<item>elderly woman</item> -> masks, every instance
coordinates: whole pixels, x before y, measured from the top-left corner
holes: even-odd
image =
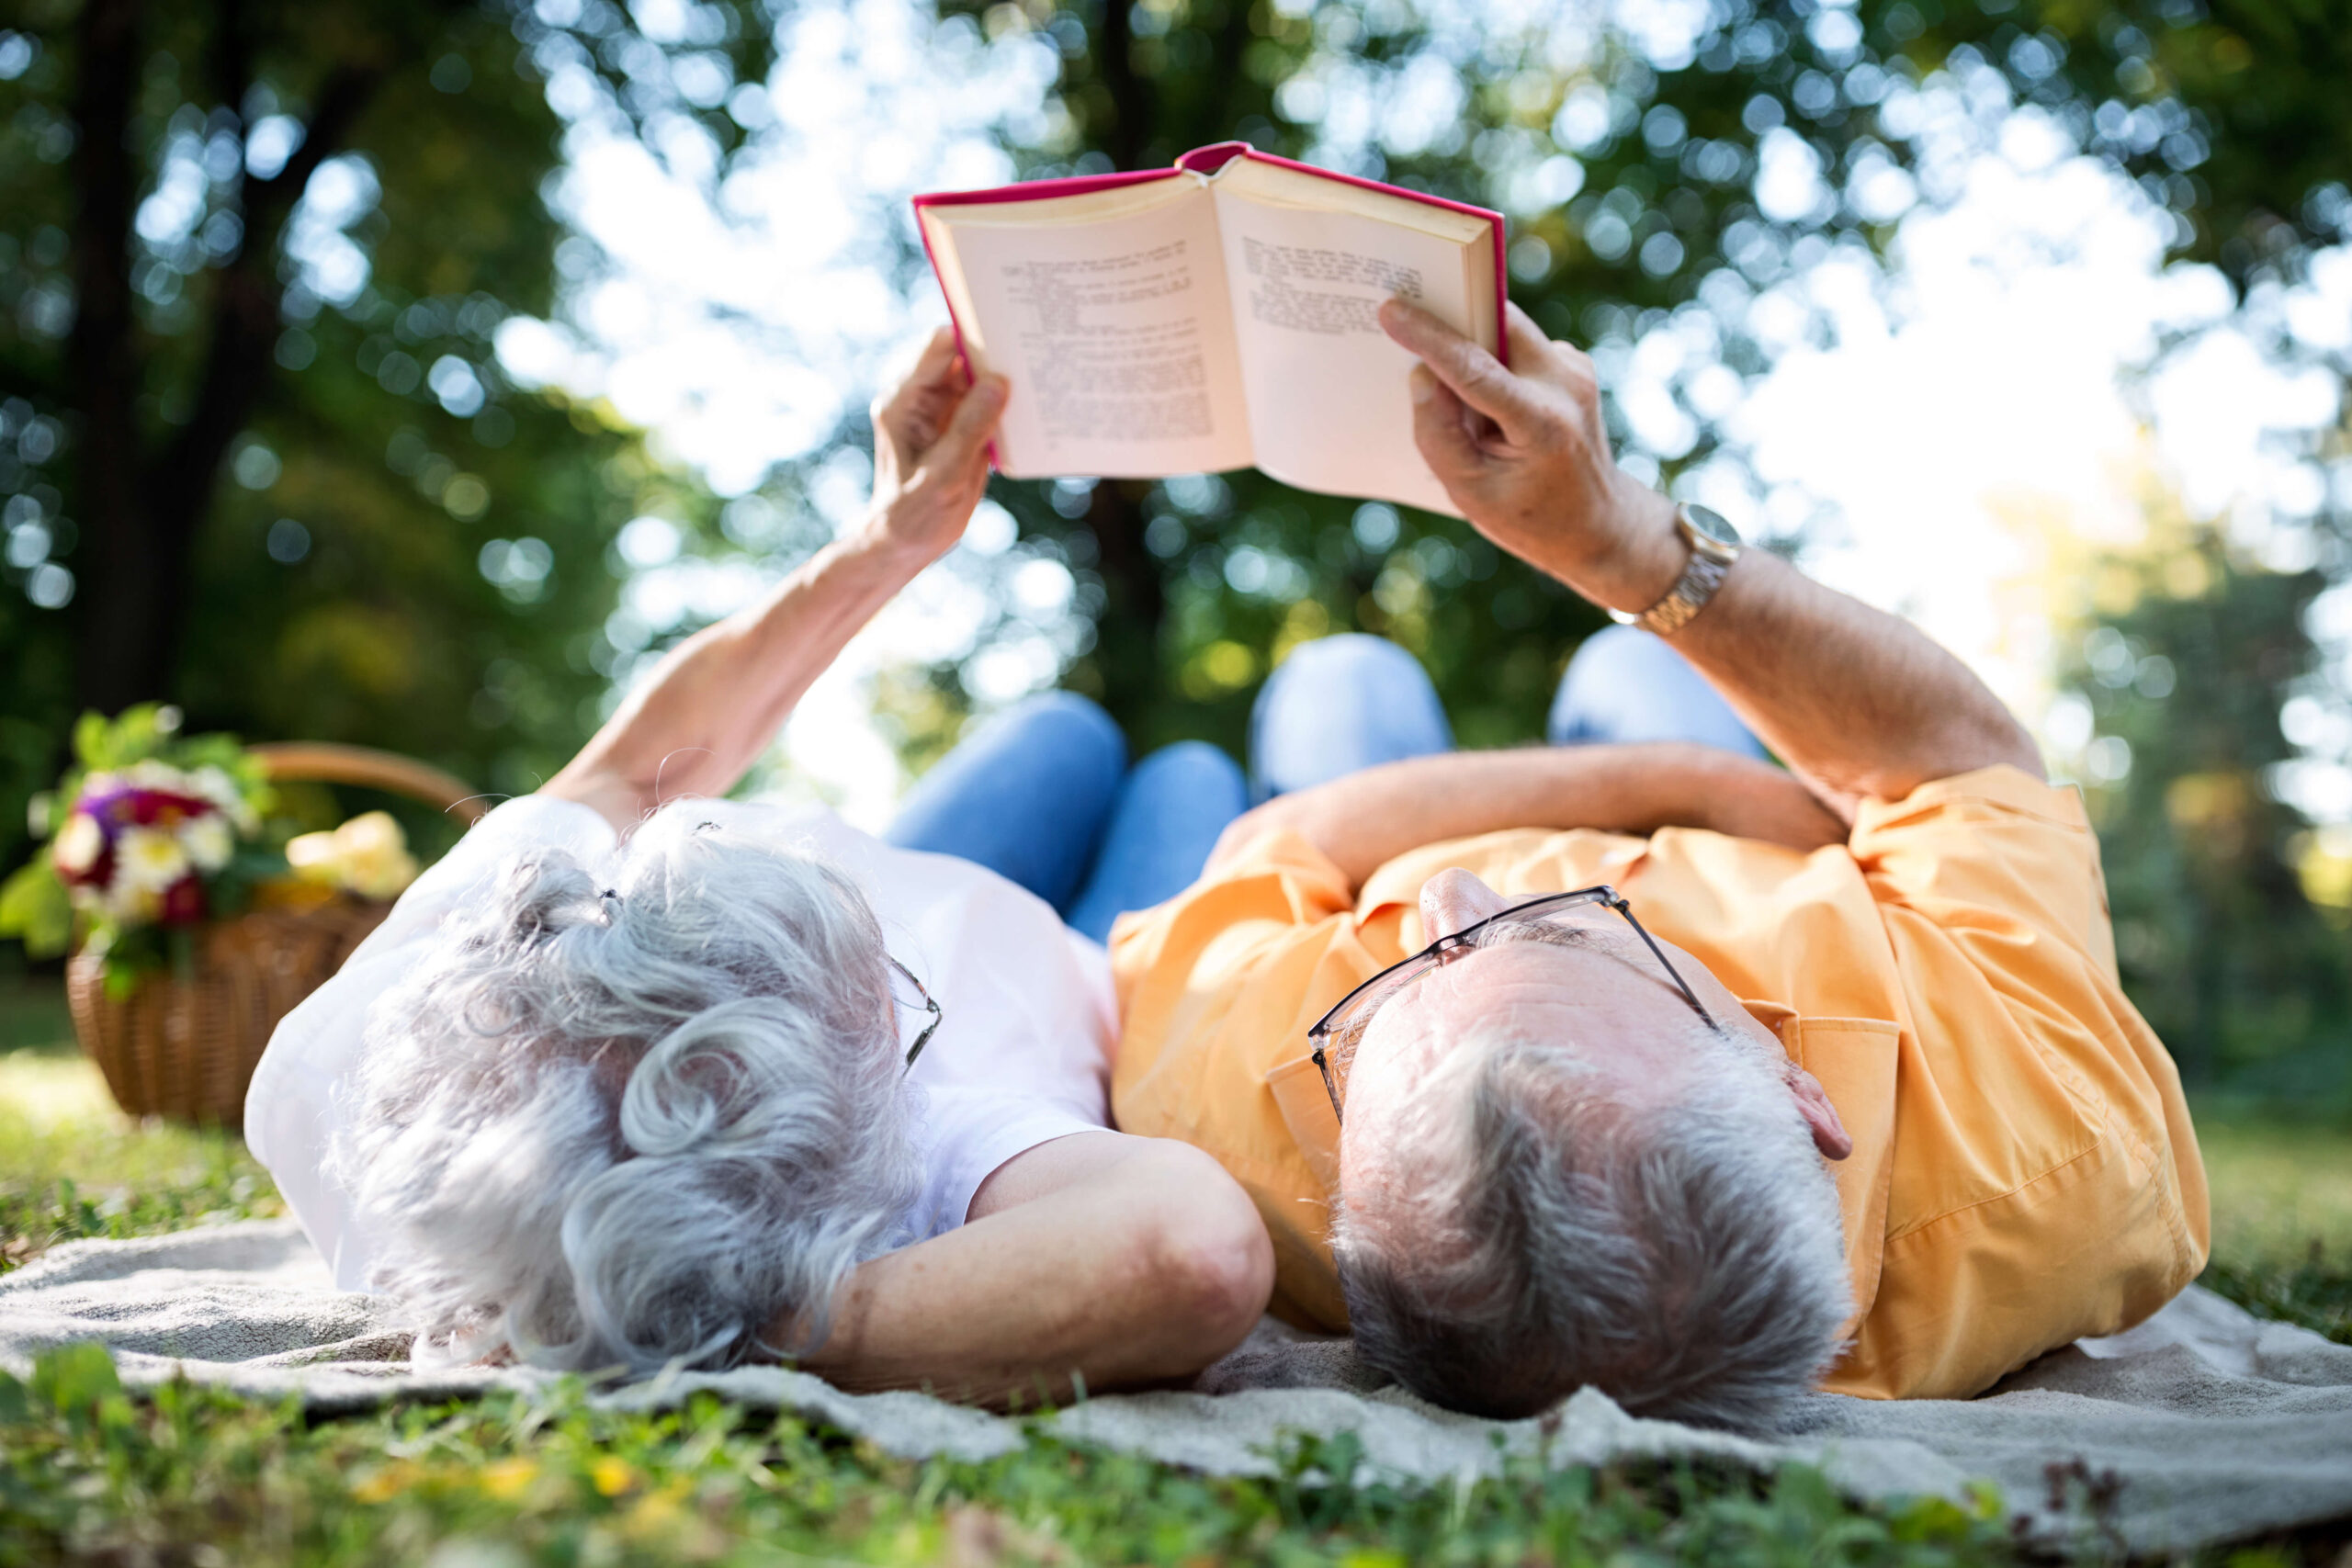
[[[253,1081],[246,1135],[345,1286],[396,1292],[418,1319],[420,1358],[634,1370],[786,1358],[848,1388],[914,1387],[992,1403],[1182,1379],[1233,1347],[1257,1320],[1272,1289],[1271,1247],[1250,1199],[1213,1159],[1188,1145],[1107,1131],[1105,1080],[1116,1021],[1103,951],[1055,912],[1091,929],[1180,890],[1241,802],[1238,772],[1204,747],[1160,752],[1125,776],[1118,733],[1091,704],[1049,697],[1017,710],[934,770],[886,843],[818,812],[720,801],[808,686],[874,613],[959,536],[980,495],[1006,387],[992,378],[970,389],[945,333],[876,410],[876,498],[870,516],[753,606],[684,642],[543,790],[498,807],[412,889],[342,973],[285,1021]]]

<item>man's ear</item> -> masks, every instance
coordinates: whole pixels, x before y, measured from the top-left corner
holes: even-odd
[[[1813,1076],[1791,1064],[1787,1079],[1788,1087],[1821,1155],[1829,1160],[1842,1160],[1850,1155],[1855,1145],[1824,1089]]]

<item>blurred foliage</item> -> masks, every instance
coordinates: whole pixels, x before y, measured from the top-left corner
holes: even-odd
[[[2352,1084],[2352,879],[2339,874],[2328,843],[2283,796],[2282,771],[2308,765],[2282,729],[2282,705],[2315,683],[2319,662],[2304,623],[2325,581],[2319,571],[2277,572],[2248,561],[2211,528],[2187,527],[2153,504],[2150,546],[2098,561],[2083,580],[2090,612],[2057,670],[2068,704],[2092,731],[2078,769],[2101,840],[2120,967],[2131,996],[2192,1080],[2312,1106],[2344,1107]]]
[[[430,760],[494,792],[526,791],[567,759],[598,719],[615,652],[595,635],[618,601],[623,567],[609,548],[623,522],[657,512],[693,530],[713,522],[713,500],[605,410],[514,388],[500,371],[491,339],[507,319],[552,308],[562,231],[539,192],[560,161],[560,130],[529,44],[548,28],[508,4],[295,5],[279,0],[28,0],[0,31],[0,496],[7,547],[0,622],[0,863],[22,856],[26,800],[56,768],[75,711],[169,697],[201,728],[376,744]],[[730,146],[744,133],[723,115],[637,88],[665,46],[763,74],[773,42],[760,14],[709,7],[659,46],[594,0],[571,7],[623,111],[692,114]],[[109,171],[103,149],[119,143],[128,164]]]

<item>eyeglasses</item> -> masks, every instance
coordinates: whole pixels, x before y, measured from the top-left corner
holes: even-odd
[[[895,971],[913,986],[929,1015],[929,1021],[906,1053],[903,1077],[913,1066],[944,1019],[943,1010],[917,977],[893,956],[888,960]]]
[[[1307,1032],[1315,1045],[1310,1057],[1319,1070],[1337,1121],[1342,1117],[1341,1100],[1329,1058],[1335,1043],[1352,1048],[1378,1009],[1406,987],[1442,964],[1453,952],[1487,945],[1498,936],[1510,940],[1509,928],[1548,919],[1582,906],[1598,904],[1614,910],[1633,928],[1685,1000],[1712,1029],[1716,1022],[1614,888],[1605,885],[1537,898],[1507,908],[1454,934],[1442,937],[1417,954],[1378,973],[1350,992]]]

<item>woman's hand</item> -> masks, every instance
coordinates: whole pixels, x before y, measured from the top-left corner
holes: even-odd
[[[909,558],[917,568],[940,557],[956,542],[984,491],[989,470],[988,444],[1004,408],[1008,388],[1002,377],[986,376],[967,387],[968,373],[951,330],[943,326],[933,335],[911,370],[872,405],[875,442],[874,497],[865,527],[868,538]]]
[[[1006,389],[1001,378],[987,378],[968,390],[950,333],[935,333],[911,372],[874,406],[876,442],[875,505],[862,527],[819,550],[756,603],[696,633],[672,650],[581,751],[540,793],[590,804],[625,835],[664,800],[684,795],[724,795],[776,733],[797,701],[861,627],[915,575],[958,539],[986,485],[988,442],[1004,405]]]

